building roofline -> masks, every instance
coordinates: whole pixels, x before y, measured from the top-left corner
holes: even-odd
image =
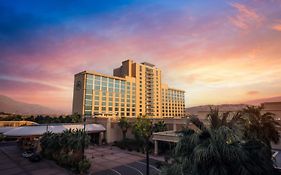
[[[105,74],[99,73],[95,71],[90,71],[84,70],[86,71],[83,71],[79,73],[78,73],[74,75],[85,74],[90,74],[97,75],[110,78],[121,80],[127,80],[125,78],[114,76]]]

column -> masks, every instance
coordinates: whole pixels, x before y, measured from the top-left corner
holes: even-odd
[[[101,132],[99,134],[99,143],[97,144],[102,145],[102,141],[104,138],[104,134],[105,133]]]
[[[154,140],[154,155],[158,155],[158,141],[156,140]]]

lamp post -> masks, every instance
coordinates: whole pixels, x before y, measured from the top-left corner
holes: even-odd
[[[84,125],[83,129],[83,133],[82,146],[82,150],[83,160],[85,156],[84,155],[85,141],[85,137],[86,131],[85,133],[86,125],[86,116],[84,116],[83,119]]]

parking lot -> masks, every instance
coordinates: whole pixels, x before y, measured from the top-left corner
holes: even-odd
[[[105,146],[103,147],[96,147],[88,149],[86,152],[87,157],[91,160],[92,164],[91,169],[90,171],[92,175],[145,175],[146,169],[145,157],[142,155],[136,155],[134,152],[133,154],[115,147]],[[150,159],[150,175],[158,175],[160,171],[156,166],[156,165],[158,161],[154,159]]]
[[[85,151],[86,157],[90,160],[92,164],[88,174],[95,175],[145,175],[146,169],[145,157],[143,155],[129,152],[120,149],[116,147],[106,146],[98,147],[91,147]],[[26,159],[21,156],[22,151],[18,147],[15,143],[8,143],[4,144],[0,144],[0,174],[11,175],[53,175],[58,174],[63,175],[72,174],[71,172],[59,166],[54,162],[49,160],[44,159],[39,162],[33,163]],[[156,165],[159,161],[152,158],[150,161],[150,175],[158,175],[160,171]]]
[[[66,170],[65,169],[58,166],[54,162],[47,160],[43,160],[39,162],[33,163],[26,159],[22,157],[21,156],[21,152],[15,143],[10,143],[6,144],[1,144],[0,147],[0,174],[3,175],[55,175],[59,174],[62,175],[72,174]]]

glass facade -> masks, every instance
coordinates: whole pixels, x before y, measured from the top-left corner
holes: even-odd
[[[85,93],[84,114],[87,115],[112,114],[113,115],[136,116],[135,110],[136,96],[136,85],[134,82],[130,82],[123,80],[98,75],[86,74],[86,86]]]

